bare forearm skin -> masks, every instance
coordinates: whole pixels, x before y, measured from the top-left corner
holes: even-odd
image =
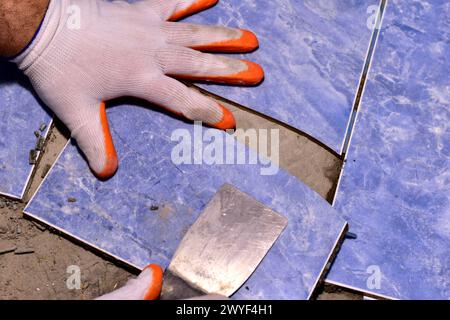
[[[0,0],[0,56],[5,57],[10,57],[19,53],[30,42],[38,28],[44,16],[50,0]]]

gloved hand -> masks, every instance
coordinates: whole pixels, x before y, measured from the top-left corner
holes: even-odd
[[[163,270],[157,265],[152,264],[146,267],[136,279],[132,279],[127,282],[126,285],[112,292],[97,298],[97,300],[153,300],[158,299],[162,288]]]
[[[218,0],[143,0],[132,4],[122,1],[108,2],[104,0],[52,0],[40,29],[30,46],[14,60],[30,79],[36,91],[49,108],[65,123],[86,157],[93,172],[100,178],[109,178],[117,170],[118,160],[109,129],[104,101],[123,96],[136,96],[192,120],[198,120],[220,129],[234,128],[235,122],[232,113],[216,102],[192,90],[173,78],[194,79],[241,85],[251,85],[259,83],[264,77],[262,68],[254,63],[196,51],[248,52],[258,47],[257,37],[249,31],[219,27],[194,25],[172,21],[214,5]]]

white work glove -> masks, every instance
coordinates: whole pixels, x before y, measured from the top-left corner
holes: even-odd
[[[221,105],[189,88],[171,77],[244,85],[258,84],[264,77],[262,68],[254,63],[196,51],[247,52],[259,47],[256,36],[249,31],[222,27],[202,26],[169,21],[197,12],[215,4],[218,0],[143,0],[132,4],[122,1],[108,2],[104,0],[51,0],[46,16],[35,38],[28,48],[14,60],[30,79],[37,93],[46,104],[67,126],[87,159],[92,170],[99,178],[109,178],[117,170],[118,160],[109,129],[104,101],[123,96],[131,96],[142,98],[192,120],[197,120],[221,129],[233,128],[236,124],[233,115]]]

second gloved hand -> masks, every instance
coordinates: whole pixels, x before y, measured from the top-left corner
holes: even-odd
[[[221,105],[191,89],[173,78],[196,79],[240,85],[255,85],[263,79],[263,70],[255,63],[196,51],[244,52],[253,50],[259,45],[256,37],[249,31],[220,27],[195,25],[171,21],[204,9],[214,4],[217,0],[145,0],[130,4],[124,1],[109,2],[102,0],[51,0],[49,7],[41,27],[32,43],[15,61],[30,79],[36,91],[49,108],[65,123],[86,157],[93,172],[100,178],[107,178],[113,175],[118,166],[117,156],[111,136],[105,111],[104,101],[123,96],[132,96],[144,99],[192,120],[198,120],[221,129],[233,128],[236,124],[233,115]]]

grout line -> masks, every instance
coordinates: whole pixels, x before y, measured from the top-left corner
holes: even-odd
[[[341,170],[332,202],[332,206],[335,207],[337,196],[341,183],[346,164],[348,152],[355,129],[357,119],[359,114],[360,106],[366,87],[367,79],[373,63],[373,59],[376,49],[384,18],[388,2],[388,0],[381,0],[377,21],[369,50],[369,52],[361,79],[360,85],[357,96],[350,120],[348,130],[346,135],[342,152],[343,166]],[[372,298],[391,300],[397,300],[397,299],[389,296],[375,293],[358,288],[339,282],[326,279],[325,282],[329,284],[349,289]]]
[[[355,123],[364,91],[367,79],[373,59],[374,54],[377,42],[380,32],[384,15],[387,0],[380,0],[380,4],[379,9],[377,16],[377,20],[372,36],[365,61],[364,67],[361,75],[359,84],[353,107],[346,133],[344,140],[344,144],[342,148],[341,153],[344,160],[348,150],[352,134],[354,130]]]
[[[332,201],[332,206],[335,206],[336,199],[338,193],[345,168],[348,152],[356,125],[360,110],[360,106],[366,87],[367,79],[373,63],[373,57],[374,57],[386,10],[387,6],[388,0],[380,0],[380,8],[378,14],[377,21],[372,38],[362,75],[361,76],[360,83],[358,91],[350,118],[349,123],[342,150],[341,159],[343,160],[343,164],[341,170],[337,183],[335,192]]]
[[[338,152],[340,157],[344,160],[344,154],[347,147],[348,141],[348,132],[352,129],[353,125],[353,121],[354,114],[353,116],[354,111],[357,107],[362,85],[364,83],[364,79],[367,72],[367,62],[369,61],[373,47],[373,42],[374,36],[376,32],[378,23],[377,23],[376,23],[372,30],[370,40],[368,45],[363,63],[363,67],[360,73],[359,80],[356,87],[352,104],[352,108],[350,112],[345,130],[344,136],[339,147],[339,151]],[[379,18],[379,14],[384,0],[380,0],[377,11],[377,22],[380,21]]]

